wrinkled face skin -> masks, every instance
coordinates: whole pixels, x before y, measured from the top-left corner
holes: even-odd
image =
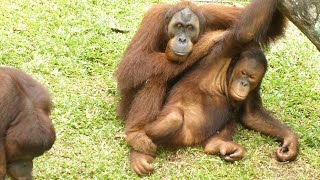
[[[32,180],[33,160],[36,155],[31,152],[35,151],[31,149],[26,150],[22,149],[15,142],[10,133],[9,133],[7,137],[7,140],[5,145],[6,149],[7,171],[7,175],[11,177],[14,180]]]
[[[240,59],[239,60],[235,66],[232,73],[229,84],[229,96],[230,96],[232,100],[237,102],[244,101],[248,96],[251,91],[254,90],[261,81],[263,77],[266,70],[262,64],[254,58],[245,58],[247,57]]]
[[[9,162],[7,165],[7,173],[12,179],[17,180],[32,180],[32,174],[33,164],[32,160],[16,160],[18,161]]]
[[[178,12],[173,16],[168,25],[168,31],[169,39],[170,39],[167,45],[166,51],[166,55],[169,56],[168,60],[172,61],[176,61],[180,62],[185,60],[185,59],[189,54],[192,50],[193,46],[194,43],[198,40],[200,32],[200,25],[199,18],[188,8],[186,8]]]

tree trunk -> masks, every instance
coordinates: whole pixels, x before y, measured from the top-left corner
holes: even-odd
[[[283,1],[279,6],[279,10],[293,22],[311,41],[317,48],[320,52],[320,0],[283,0]]]

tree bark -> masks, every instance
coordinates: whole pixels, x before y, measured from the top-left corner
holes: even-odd
[[[283,2],[279,5],[279,9],[284,15],[288,17],[288,19],[296,25],[310,40],[317,48],[320,52],[320,0],[283,0]]]

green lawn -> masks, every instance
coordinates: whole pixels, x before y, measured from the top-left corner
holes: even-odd
[[[34,171],[34,179],[139,179],[130,169],[128,159],[129,148],[121,136],[125,125],[116,117],[115,110],[118,98],[113,72],[130,40],[138,27],[144,12],[152,5],[160,1],[154,0],[130,0],[126,1],[114,0],[18,0],[12,1],[0,0],[0,58],[1,66],[7,66],[16,67],[26,72],[45,85],[50,90],[55,106],[52,115],[57,134],[57,141],[49,152],[35,160]],[[197,147],[180,149],[176,151],[161,149],[154,165],[156,169],[149,179],[308,179],[320,179],[320,53],[292,24],[287,31],[286,36],[279,41],[266,51],[269,62],[269,68],[263,83],[262,94],[264,105],[270,110],[283,122],[292,128],[300,137],[301,150],[297,160],[291,163],[280,163],[276,161],[274,153],[279,144],[273,139],[239,127],[235,140],[244,146],[247,152],[244,159],[233,164],[227,163],[218,157],[206,155]],[[111,28],[116,28],[129,31],[129,33],[115,33]]]

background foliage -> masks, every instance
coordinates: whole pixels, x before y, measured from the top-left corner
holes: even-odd
[[[55,105],[52,115],[57,134],[57,140],[53,148],[47,153],[35,161],[34,173],[35,179],[135,179],[139,178],[130,169],[128,162],[128,155],[129,149],[122,137],[124,124],[117,119],[115,112],[118,96],[113,73],[125,49],[138,27],[144,12],[154,4],[166,1],[146,0],[130,0],[126,1],[106,0],[0,0],[0,58],[1,66],[9,66],[21,69],[46,85],[50,91]],[[287,31],[286,36],[266,50],[266,54],[269,61],[269,68],[263,83],[262,94],[264,105],[269,109],[282,121],[292,128],[300,137],[301,151],[296,162],[288,163],[280,163],[275,160],[274,150],[280,145],[275,140],[240,127],[235,139],[246,148],[246,155],[243,160],[231,164],[225,162],[218,157],[205,155],[201,148],[195,147],[176,150],[160,149],[155,164],[156,172],[146,179],[215,179],[219,178],[232,179],[320,179],[320,158],[319,154],[320,146],[320,55],[314,47],[292,24]],[[113,28],[128,31],[128,33],[118,33]],[[167,0],[171,3],[176,2]]]

